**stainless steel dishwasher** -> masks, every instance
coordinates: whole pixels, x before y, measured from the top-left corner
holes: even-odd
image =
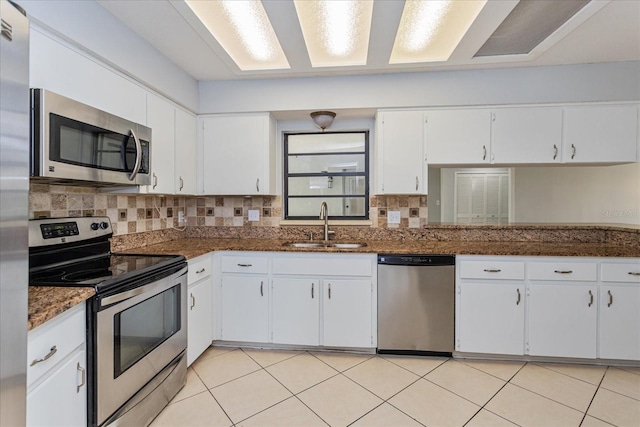
[[[455,258],[453,255],[386,255],[380,254],[378,260],[378,353],[399,354],[451,355],[454,347]]]

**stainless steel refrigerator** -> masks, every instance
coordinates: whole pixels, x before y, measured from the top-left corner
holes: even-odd
[[[1,33],[0,38],[0,409],[0,426],[20,426],[26,423],[26,374],[28,275],[28,236],[27,232],[29,176],[29,105],[29,24],[25,13],[20,7],[7,0],[0,0]]]

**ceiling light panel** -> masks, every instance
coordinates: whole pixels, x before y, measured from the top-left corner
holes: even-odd
[[[366,65],[373,8],[373,1],[369,0],[294,0],[296,10],[311,63],[313,67],[351,66]]]
[[[389,63],[393,64],[445,61],[449,58],[468,30],[486,3],[486,0],[406,0]]]
[[[262,4],[259,0],[186,0],[187,4],[207,28],[242,71],[255,70],[289,69],[290,66]]]

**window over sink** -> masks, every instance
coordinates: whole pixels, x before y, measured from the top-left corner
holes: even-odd
[[[361,220],[369,218],[369,131],[357,131],[354,132],[284,133],[284,219],[318,219],[322,203],[327,202],[329,218]]]

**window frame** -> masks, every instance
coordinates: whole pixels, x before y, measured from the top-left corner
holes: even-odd
[[[363,198],[365,202],[364,216],[341,216],[329,215],[329,219],[353,221],[362,220],[369,220],[370,208],[370,187],[369,183],[370,171],[370,160],[369,130],[362,130],[360,131],[343,131],[321,132],[283,132],[283,197],[284,209],[283,216],[285,220],[314,220],[320,218],[317,216],[293,216],[289,215],[289,198],[316,198],[333,199],[338,198],[345,199],[347,195],[353,198]],[[355,154],[360,155],[364,154],[364,172],[339,172],[289,173],[289,136],[302,135],[329,135],[332,134],[364,134],[364,152],[330,152],[295,154],[291,154],[298,156],[318,156]],[[311,195],[289,196],[289,178],[322,177],[351,177],[364,177],[365,183],[365,190],[363,196],[357,195],[356,196],[343,194],[339,195]]]

